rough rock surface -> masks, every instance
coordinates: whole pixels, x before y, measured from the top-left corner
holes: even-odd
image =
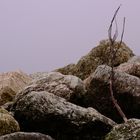
[[[16,72],[11,72],[1,73],[0,76],[0,89],[5,88],[3,87],[8,87],[13,90],[13,91],[17,93],[18,92],[24,88],[31,80],[31,78],[26,74],[20,71],[14,71]]]
[[[110,118],[111,118],[116,121],[121,121],[119,115],[116,110],[112,103],[110,96],[109,83],[111,68],[111,67],[103,65],[100,65],[96,70],[89,78],[85,80],[85,84],[87,89],[87,93],[85,95],[85,106],[89,106],[93,107],[99,111],[101,113]],[[114,95],[117,100],[118,103],[121,107],[125,113],[128,118],[140,118],[140,108],[140,80],[139,78],[128,74],[123,72],[117,71],[113,71],[115,72],[114,79]]]
[[[6,134],[12,133],[20,130],[18,123],[8,112],[9,111],[4,110],[6,109],[0,108],[0,136]]]
[[[130,63],[136,63],[134,62],[139,63],[140,63],[140,56],[133,56],[132,58],[127,61]]]
[[[22,94],[16,98],[15,102],[13,105],[12,110],[14,114],[14,116],[18,121],[21,127],[22,131],[32,131],[48,134],[54,138],[58,140],[82,140],[80,139],[86,140],[93,139],[97,140],[101,138],[103,136],[110,131],[110,130],[116,123],[106,117],[102,115],[94,109],[92,108],[87,108],[87,109],[76,105],[66,101],[65,99],[57,96],[51,93],[44,91],[39,92],[33,91],[30,92]]]
[[[98,66],[104,64],[110,65],[110,61],[109,59],[111,54],[110,51],[110,43],[108,39],[106,40],[104,40],[100,41],[99,45],[94,48],[86,55],[81,58],[75,66],[74,65],[70,67],[70,69],[68,69],[69,67],[67,66],[63,68],[61,68],[58,70],[64,74],[68,74],[71,73],[71,74],[76,76],[82,79],[83,80],[87,78],[90,74],[94,72],[97,67]],[[114,66],[117,66],[121,64],[122,63],[126,62],[133,56],[134,56],[133,52],[127,47],[125,43],[121,43],[123,44],[121,46],[117,45],[119,44],[119,42],[115,42],[115,48],[118,48],[118,50],[116,54],[116,57],[114,61]]]
[[[126,123],[122,124],[119,124],[113,127],[112,131],[106,136],[105,140],[140,140],[140,120],[136,119],[132,119],[128,120]]]
[[[29,78],[36,79],[40,79],[46,76],[46,74],[47,76],[49,72],[35,72],[37,73],[33,73],[29,75],[31,77]]]
[[[65,67],[54,70],[57,72],[59,72],[65,75],[73,75],[74,74],[74,70],[76,65],[74,64],[70,64],[66,66]]]
[[[15,95],[16,95],[16,92],[15,92],[10,88],[6,86],[0,89],[0,106],[3,105],[8,102],[13,100]]]
[[[85,87],[82,80],[75,76],[69,75],[62,75],[61,73],[57,72],[52,72],[44,74],[43,73],[42,77],[40,76],[32,81],[28,87],[25,91],[25,92],[32,91],[47,91],[64,98],[71,102],[73,102],[77,104],[82,100],[82,96],[84,95],[86,91],[85,92]],[[23,92],[19,93],[20,94]]]
[[[127,62],[122,64],[117,67],[116,66],[116,70],[123,72],[125,72],[131,75],[132,75],[136,76],[140,78],[140,57],[136,56],[133,56],[135,57],[131,57],[133,58],[131,59]]]
[[[8,134],[0,137],[0,140],[53,140],[51,137],[40,133],[35,133],[31,132],[33,133],[21,132],[16,132],[14,133]]]

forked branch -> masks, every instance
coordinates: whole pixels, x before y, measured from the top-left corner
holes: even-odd
[[[115,107],[120,115],[124,121],[125,123],[127,120],[127,119],[124,113],[121,108],[117,102],[117,101],[114,96],[113,90],[114,84],[114,63],[116,56],[116,54],[122,43],[123,38],[124,34],[125,26],[125,19],[124,17],[123,23],[123,27],[121,37],[121,39],[117,47],[114,46],[116,45],[115,42],[118,36],[118,29],[116,17],[121,5],[120,5],[115,12],[113,17],[111,21],[111,23],[108,30],[108,35],[110,43],[110,59],[109,57],[111,66],[110,81],[110,85],[109,90],[110,88],[111,99]],[[112,37],[112,29],[114,21],[115,21],[116,27],[114,35]]]

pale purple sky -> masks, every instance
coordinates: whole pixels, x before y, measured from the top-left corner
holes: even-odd
[[[59,67],[61,67],[70,63],[76,63],[80,57],[88,53],[91,49],[97,45],[100,40],[107,38],[107,32],[110,21],[117,7],[122,3],[122,6],[117,17],[118,19],[119,31],[121,31],[122,20],[125,15],[126,19],[126,26],[124,40],[131,49],[138,55],[140,54],[140,16],[139,18],[140,10],[140,0],[1,0],[0,3],[0,72],[9,71],[19,69],[29,73],[40,71],[49,71]]]

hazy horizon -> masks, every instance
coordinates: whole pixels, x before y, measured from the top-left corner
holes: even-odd
[[[122,4],[121,8],[117,16],[118,21],[119,33],[121,33],[122,23],[123,17],[126,16],[126,25],[124,37],[124,42],[132,49],[135,54],[140,55],[139,42],[140,27],[139,29],[140,21],[138,15],[140,12],[140,7],[139,9],[140,2],[137,0],[133,1],[117,0],[105,0],[107,1],[99,0],[76,0],[78,1],[72,0],[68,1],[64,0],[55,1],[51,0],[26,0],[22,1],[16,0],[11,1],[0,1],[0,65],[0,72],[12,71],[15,70],[20,69],[25,72],[30,73],[40,71],[50,71],[57,68],[62,67],[68,64],[72,63],[76,63],[82,56],[86,54],[94,47],[98,45],[99,41],[108,37],[107,32],[110,21],[117,7]]]

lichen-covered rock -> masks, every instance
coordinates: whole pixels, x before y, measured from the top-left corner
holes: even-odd
[[[140,57],[136,56],[133,56],[135,57],[131,57],[133,58],[131,59],[127,62],[122,64],[117,67],[116,66],[116,70],[123,72],[125,72],[131,75],[132,75],[136,76],[140,78]]]
[[[14,116],[18,121],[23,131],[34,131],[43,133],[48,134],[58,140],[67,140],[96,139],[100,138],[110,131],[110,130],[116,123],[106,117],[102,115],[94,109],[92,108],[87,108],[87,109],[76,105],[66,101],[65,99],[57,96],[51,93],[49,93],[45,91],[35,92],[37,91],[30,91],[32,92],[25,93],[17,97],[14,103],[12,108],[11,108],[14,114]]]
[[[7,112],[9,111],[4,110],[6,109],[0,108],[0,136],[3,135],[15,132],[20,130],[18,122]]]
[[[74,64],[70,64],[66,66],[65,67],[54,70],[57,72],[59,72],[65,75],[73,75],[74,74],[74,70],[76,65]]]
[[[62,75],[61,73],[57,72],[49,72],[51,73],[47,73],[38,78],[34,79],[30,84],[23,92],[34,91],[47,91],[64,98],[71,102],[77,103],[82,102],[82,97],[85,93],[85,87],[82,80],[75,76],[69,75]],[[22,94],[22,91],[21,93],[18,94]]]
[[[128,120],[126,123],[122,124],[119,124],[113,127],[113,128],[110,133],[106,136],[105,140],[140,140],[140,120],[136,119],[132,119]]]
[[[31,132],[33,133],[21,132],[16,132],[14,133],[8,134],[0,137],[0,140],[54,140],[54,139],[47,135],[46,135],[39,133],[35,133]]]
[[[134,56],[128,60],[128,63],[136,63],[134,62],[139,63],[140,63],[140,56]]]
[[[0,89],[8,87],[8,88],[12,90],[16,93],[23,89],[24,87],[30,83],[31,79],[28,75],[20,71],[13,71],[15,72],[11,72],[1,73],[0,76]]]
[[[0,91],[0,106],[8,102],[13,100],[15,95],[17,94],[10,88],[5,86],[6,87],[1,88]]]
[[[35,79],[40,79],[46,76],[46,74],[47,76],[49,72],[35,72],[37,73],[33,73],[29,75],[31,79],[32,77],[33,81]]]
[[[112,103],[110,94],[109,85],[110,75],[111,71],[111,67],[104,65],[100,65],[95,71],[85,82],[86,84],[87,92],[85,95],[85,106],[89,106],[93,107],[106,116],[118,122],[119,121],[121,121],[120,115],[119,115],[114,106]],[[124,112],[128,118],[140,118],[140,108],[140,79],[137,77],[130,75],[126,73],[115,70],[114,73],[114,95],[117,100],[118,103],[121,107]]]
[[[95,71],[95,70],[99,65],[106,64],[110,66],[110,54],[111,56],[110,49],[110,41],[107,39],[105,40],[100,41],[99,45],[98,45],[94,48],[86,55],[81,58],[78,62],[77,64],[71,64],[66,66],[62,68],[57,69],[56,71],[61,72],[61,73],[66,75],[71,74],[69,75],[74,75],[82,79],[82,80],[86,79],[89,75]],[[115,42],[115,44],[114,46],[117,50],[116,56],[114,62],[114,66],[117,66],[121,64],[122,63],[127,62],[130,58],[134,56],[133,52],[132,51],[129,47],[127,47],[125,43],[122,43],[120,47],[119,45],[119,42]]]
[[[104,64],[110,65],[110,63],[109,56],[111,55],[110,50],[110,44],[109,40],[102,40],[99,45],[91,50],[88,54],[81,58],[77,64],[75,69],[74,74],[75,75],[82,79],[86,79],[90,74],[94,72],[97,67],[98,66]],[[122,45],[119,47],[119,42],[115,42],[115,48],[119,48],[117,52],[116,55],[116,57],[114,61],[114,66],[118,66],[119,65],[122,63],[126,62],[133,56],[135,55],[133,53],[123,42]]]

